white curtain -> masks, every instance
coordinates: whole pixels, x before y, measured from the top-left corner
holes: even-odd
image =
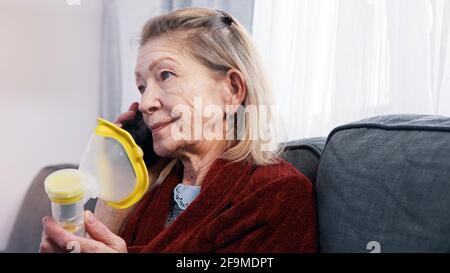
[[[255,0],[254,7],[253,36],[267,66],[275,93],[276,102],[279,107],[288,140],[306,137],[326,136],[330,130],[339,125],[375,115],[407,113],[441,115],[450,116],[450,48],[449,44],[450,20],[450,0]]]

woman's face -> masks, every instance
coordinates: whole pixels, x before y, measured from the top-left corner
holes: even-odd
[[[152,132],[154,150],[161,157],[178,157],[190,153],[201,153],[209,150],[217,142],[206,140],[199,129],[209,122],[214,121],[222,128],[218,128],[222,133],[224,111],[229,92],[227,92],[228,85],[225,76],[211,71],[192,57],[184,48],[184,43],[179,39],[163,37],[150,39],[139,51],[136,68],[136,82],[141,95],[141,99],[139,109],[143,114],[145,122]],[[204,118],[203,111],[207,105],[212,105],[223,112],[208,118]],[[173,132],[178,132],[176,137]],[[180,110],[184,114],[179,114]]]

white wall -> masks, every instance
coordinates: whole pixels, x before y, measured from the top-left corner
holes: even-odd
[[[21,202],[32,179],[42,167],[51,164],[78,162],[87,141],[95,125],[95,119],[98,113],[99,68],[101,37],[101,0],[81,0],[81,6],[68,6],[65,0],[0,0],[0,104],[2,123],[0,134],[1,151],[0,156],[0,250],[5,247]]]

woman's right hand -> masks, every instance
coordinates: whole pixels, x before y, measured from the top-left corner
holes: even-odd
[[[128,111],[125,112],[119,115],[114,122],[116,124],[120,126],[121,126],[123,122],[134,119],[136,115],[137,111],[139,111],[139,103],[137,102],[133,102],[129,107]]]

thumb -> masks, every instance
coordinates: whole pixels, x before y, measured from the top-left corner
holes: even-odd
[[[85,215],[85,222],[86,230],[90,237],[95,240],[102,242],[108,246],[115,248],[122,248],[124,243],[123,239],[116,235],[112,232],[100,221],[94,216],[92,212],[86,210]]]

